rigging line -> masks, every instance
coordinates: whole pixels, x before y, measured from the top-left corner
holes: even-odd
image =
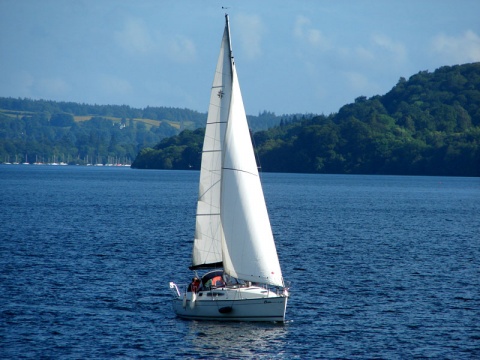
[[[262,168],[260,158],[258,151],[258,149],[256,145],[253,132],[250,132],[250,136],[252,143],[254,151],[255,158],[257,162],[257,168],[259,172],[259,176],[261,179],[262,172]]]

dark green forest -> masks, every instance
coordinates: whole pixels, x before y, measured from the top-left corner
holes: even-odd
[[[336,114],[283,119],[278,126],[253,133],[253,141],[257,149],[259,164],[264,171],[273,172],[421,175],[480,176],[480,63],[441,67],[434,72],[422,71],[407,79],[401,78],[391,91],[382,96],[358,97],[355,102],[344,106]],[[174,169],[199,169],[204,130],[193,130],[186,130],[177,136],[163,140],[152,148],[143,148],[131,166],[139,168]]]
[[[93,105],[68,102],[59,102],[43,100],[0,98],[0,162],[40,162],[44,163],[61,162],[72,164],[103,163],[131,163],[141,149],[154,146],[163,139],[179,134],[184,129],[194,129],[205,126],[206,114],[186,109],[163,107],[149,107],[142,109],[137,109],[124,105]],[[257,116],[250,116],[251,122],[256,130],[265,129],[280,123],[280,118],[273,113],[265,111]]]
[[[103,164],[116,162],[129,163],[135,158],[140,149],[157,143],[164,138],[177,134],[184,128],[195,127],[204,121],[205,115],[191,110],[171,108],[155,108],[135,109],[128,106],[79,104],[71,102],[58,102],[42,100],[0,98],[0,162],[40,162],[44,163],[65,162],[72,164],[101,163]]]

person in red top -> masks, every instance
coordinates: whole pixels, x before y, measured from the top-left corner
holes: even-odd
[[[195,276],[192,280],[191,287],[191,291],[195,293],[199,290],[200,284],[200,280],[196,277]]]

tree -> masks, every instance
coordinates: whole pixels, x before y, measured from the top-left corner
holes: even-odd
[[[53,114],[50,120],[50,124],[53,126],[64,127],[68,127],[73,125],[74,123],[74,119],[72,115],[68,113],[55,113],[57,114]]]

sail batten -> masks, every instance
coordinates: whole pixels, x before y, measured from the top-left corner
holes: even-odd
[[[245,172],[250,174],[256,176],[255,174],[245,170],[240,169],[228,168],[223,168],[223,170],[227,170],[236,171]]]

